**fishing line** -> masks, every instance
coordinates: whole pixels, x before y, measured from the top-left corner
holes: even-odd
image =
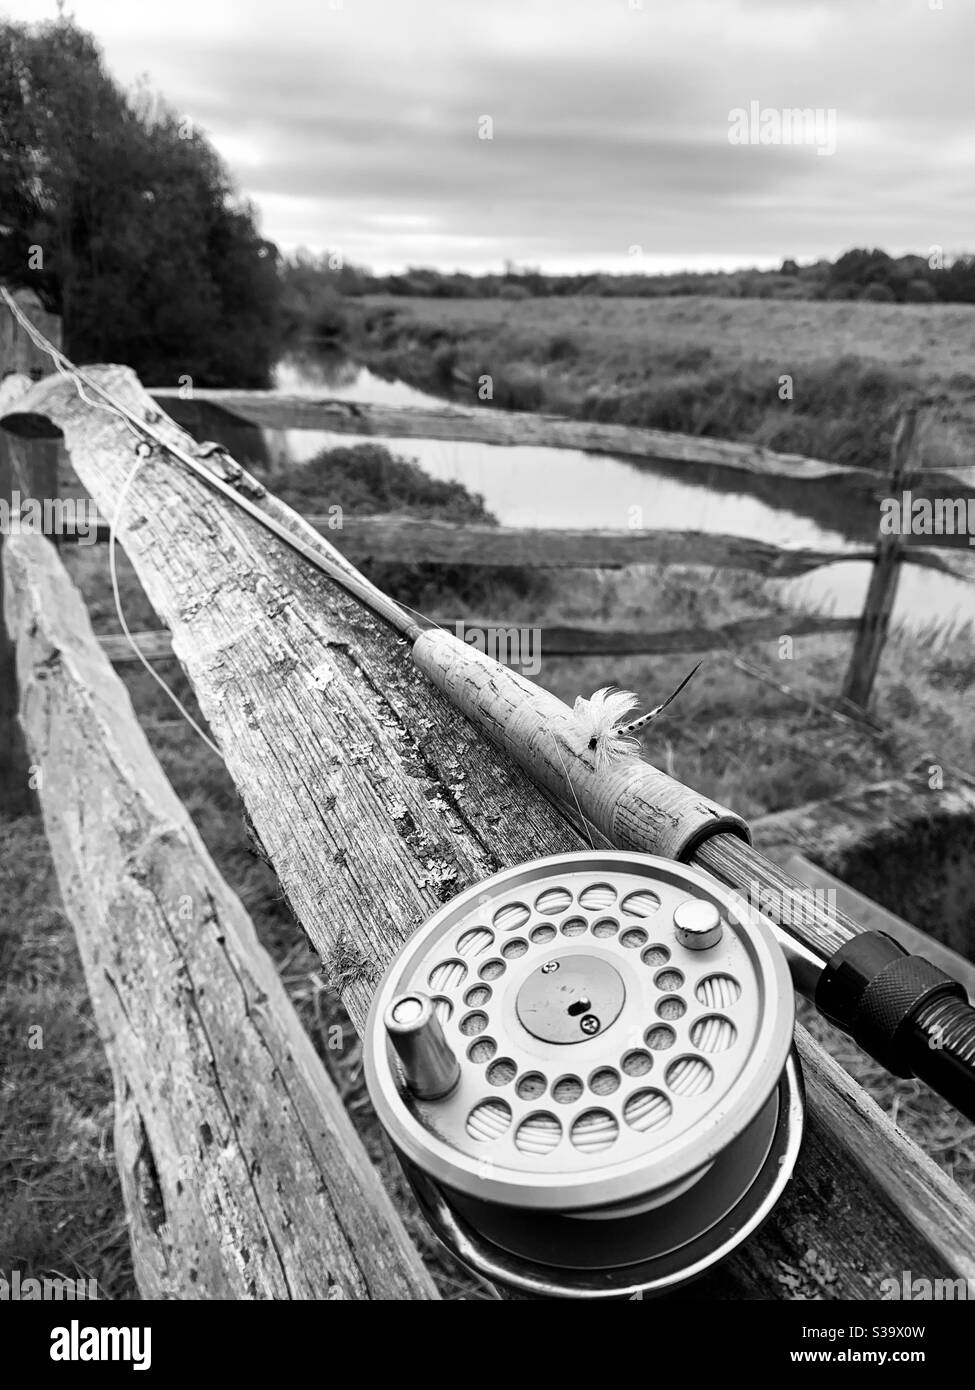
[[[561,700],[444,630],[424,627],[341,557],[327,554],[320,535],[314,545],[292,527],[302,520],[290,511],[284,520],[258,506],[190,452],[168,440],[36,333],[29,336],[95,398],[117,413],[138,436],[141,456],[151,444],[183,464],[197,480],[247,515],[377,615],[410,644],[413,662],[462,714],[547,791],[567,803],[565,770],[568,763],[572,800],[592,811],[591,824],[613,845],[643,863],[647,856],[658,855],[656,873],[670,873],[667,865],[687,859],[739,894],[756,881],[780,895],[806,892],[802,885],[750,847],[747,825],[740,815],[676,780],[632,752],[623,758],[634,697],[604,689],[570,713]],[[781,909],[770,915],[781,950],[799,988],[815,1000],[819,1010],[894,1074],[923,1078],[965,1114],[975,1119],[975,1013],[961,984],[925,960],[908,954],[890,938],[862,928],[839,908],[813,905],[798,919]],[[559,729],[571,760],[558,751],[563,770],[538,755],[538,739]],[[889,1008],[890,992],[876,982],[889,979],[896,982],[898,1007]],[[595,734],[598,757],[586,744]]]
[[[141,444],[150,444],[163,450],[185,465],[203,482],[227,498],[283,541],[325,575],[386,620],[409,642],[413,642],[423,629],[406,615],[418,616],[427,627],[450,633],[447,629],[419,610],[393,600],[355,570],[343,556],[327,556],[291,531],[274,517],[256,506],[180,447],[166,441],[146,422],[135,415],[105,388],[91,380],[32,325],[4,288],[0,287],[3,299],[36,346],[52,359],[60,375],[70,380],[80,399],[90,406],[104,410],[118,417]],[[603,718],[596,761],[614,756],[619,750],[619,743]],[[116,595],[116,605],[123,631],[145,669],[152,669],[128,632]],[[182,708],[178,698],[153,670],[153,677],[167,692],[177,708]],[[110,555],[113,560],[114,526],[110,533]],[[99,399],[91,400],[82,387],[94,393]],[[190,718],[191,725],[199,732],[199,726]]]
[[[116,563],[116,532],[129,489],[148,454],[143,454],[138,457],[122,487],[113,519],[110,524],[108,548],[108,563],[117,618],[128,643],[144,668],[171,701],[186,722],[217,757],[222,758],[220,750],[194,718],[162,676],[155,670],[138,645],[130,631],[122,607]]]
[[[93,400],[84,391],[84,377],[62,365],[61,355],[21,312],[6,290],[0,286],[4,299],[36,347],[50,357],[59,375],[71,383],[80,399],[91,408],[101,410],[118,418],[137,439],[137,460],[122,485],[114,515],[109,525],[108,564],[115,609],[118,622],[126,641],[140,663],[154,681],[164,692],[186,722],[218,758],[222,756],[219,748],[202,728],[166,681],[153,667],[135,640],[126,620],[122,604],[117,566],[116,540],[119,523],[129,490],[139,470],[151,453],[151,447],[123,412],[109,399],[103,401]]]
[[[557,737],[553,731],[551,736],[562,767],[566,783],[569,788],[590,842],[591,847],[595,852],[595,846],[591,832],[590,823],[582,810],[560,748]]]

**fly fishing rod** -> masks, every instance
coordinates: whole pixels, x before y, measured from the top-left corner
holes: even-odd
[[[753,848],[745,820],[645,762],[627,733],[650,719],[626,721],[632,698],[602,690],[573,708],[448,632],[419,622],[326,544],[244,496],[74,365],[30,326],[58,367],[149,445],[164,451],[388,623],[406,641],[415,664],[460,711],[552,798],[597,830],[610,848],[553,857],[508,869],[451,900],[422,926],[391,963],[375,998],[363,1042],[369,1092],[435,1232],[453,1252],[486,1277],[531,1294],[598,1297],[663,1291],[696,1276],[737,1247],[763,1220],[784,1190],[798,1153],[804,1119],[801,1079],[793,1046],[794,986],[896,1076],[918,1076],[975,1120],[975,1014],[959,981],[817,899]]]
[[[321,537],[302,534],[240,492],[79,369],[30,322],[5,288],[0,289],[8,308],[63,373],[70,375],[149,444],[162,450],[392,626],[409,643],[413,661],[447,698],[552,796],[578,811],[615,847],[695,864],[741,895],[758,894],[785,950],[797,989],[897,1077],[919,1076],[970,1118],[975,1119],[975,1015],[962,985],[922,958],[907,954],[889,936],[861,929],[849,915],[810,896],[804,886],[754,849],[745,820],[655,768],[616,738],[624,719],[600,728],[597,701],[577,701],[573,712],[562,701],[447,631],[419,621],[363,575]]]

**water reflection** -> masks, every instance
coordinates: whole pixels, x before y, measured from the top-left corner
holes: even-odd
[[[459,441],[384,439],[390,450],[415,460],[434,478],[459,482],[480,495],[501,524],[523,527],[688,529],[758,538],[778,545],[840,550],[852,542],[870,543],[877,532],[879,486],[835,480],[811,484],[664,461],[634,460],[567,449],[497,446]],[[442,400],[399,381],[387,381],[338,353],[323,353],[284,360],[276,367],[275,388],[293,394],[328,392],[339,399],[365,403],[438,406]],[[901,577],[893,621],[914,628],[975,620],[975,584],[907,565]],[[871,568],[864,563],[841,561],[786,584],[786,601],[797,607],[853,617],[861,611]],[[249,431],[247,441],[236,428],[233,442],[215,421],[207,437],[223,439],[238,454],[298,466],[324,449],[362,442],[361,438],[321,431],[295,430]],[[975,557],[955,550],[950,558],[959,568],[975,565]]]

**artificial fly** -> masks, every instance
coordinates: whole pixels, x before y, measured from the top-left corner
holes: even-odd
[[[639,703],[636,693],[605,687],[598,689],[589,700],[579,696],[575,701],[569,734],[571,743],[582,746],[575,751],[587,750],[593,755],[596,771],[602,771],[621,759],[638,753],[639,743],[635,735],[651,724],[681,692],[701,667],[700,661],[664,700],[644,715],[630,721],[626,718]]]

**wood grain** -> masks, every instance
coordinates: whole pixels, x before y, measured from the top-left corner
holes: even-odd
[[[885,932],[896,940],[910,952],[925,957],[965,986],[970,998],[975,999],[975,941],[968,943],[969,957],[965,956],[945,945],[928,931],[924,931],[852,888],[840,879],[796,852],[784,853],[780,862],[785,871],[815,890],[833,895],[836,904],[858,922],[864,929]]]
[[[294,395],[271,391],[195,390],[190,400],[177,388],[152,388],[151,396],[174,418],[191,429],[197,421],[196,402],[214,407],[262,428],[315,430],[374,437],[462,440],[508,446],[533,446],[576,449],[629,457],[721,466],[757,474],[812,480],[849,477],[874,482],[876,476],[863,470],[766,449],[762,446],[617,424],[487,408],[391,406],[342,401],[323,395]]]
[[[163,453],[144,469],[123,517],[122,540],[154,607],[165,624],[285,892],[361,1028],[378,977],[394,951],[439,903],[500,868],[582,845],[577,833],[510,760],[495,751],[424,681],[390,631],[246,518],[232,513]],[[793,1186],[769,1223],[701,1296],[781,1298],[806,1295],[784,1272],[813,1249],[831,1277],[817,1286],[824,1298],[879,1297],[877,1275],[908,1268],[929,1278],[968,1273],[975,1209],[912,1144],[893,1135],[878,1111],[816,1046],[803,1043],[811,1115],[810,1134]],[[90,412],[60,381],[48,381],[31,392],[30,408],[62,426],[80,478],[105,511],[133,466],[130,439],[110,415]],[[154,403],[125,369],[103,368],[98,378],[143,414]],[[303,521],[270,498],[275,513],[313,537]]]
[[[868,710],[874,682],[887,638],[899,582],[903,543],[901,535],[880,533],[866,597],[842,690],[842,698],[862,710]],[[918,422],[916,410],[908,410],[900,416],[892,445],[890,486],[891,496],[898,496],[911,479]]]
[[[145,1298],[410,1299],[438,1296],[390,1201],[239,900],[224,883],[186,812],[151,751],[120,682],[97,646],[82,599],[68,579],[50,542],[36,535],[13,537],[5,549],[8,625],[16,638],[23,722],[39,773],[43,815],[67,914],[75,928],[97,1022],[115,1081],[117,1153],[140,1292]]]
[[[25,814],[36,807],[30,785],[29,761],[17,718],[17,696],[14,651],[0,625],[0,808],[8,815]],[[59,445],[52,439],[23,439],[0,429],[0,500],[10,505],[19,492],[21,502],[32,497],[40,499],[58,497]],[[34,343],[4,303],[0,301],[0,416],[7,413],[31,386],[32,377],[45,375],[50,369],[50,360]],[[30,289],[17,289],[12,296],[22,313],[58,346],[61,341],[61,319],[45,311],[38,296]],[[0,612],[3,607],[3,579],[0,565]],[[4,542],[0,535],[0,551]]]
[[[975,781],[949,766],[940,767],[932,762],[931,768],[763,817],[752,825],[756,848],[780,863],[796,852],[882,905],[896,905],[900,916],[964,957],[975,957],[975,943],[971,928],[971,902],[975,881]]]
[[[353,515],[345,512],[340,528],[328,514],[304,514],[306,521],[357,566],[375,560],[478,568],[517,567],[564,569],[617,569],[633,565],[675,565],[749,571],[767,578],[792,578],[835,563],[873,562],[874,550],[854,547],[837,550],[779,547],[752,538],[695,531],[594,530],[497,527],[391,515]],[[918,543],[901,551],[901,562],[966,578],[961,569],[923,546],[925,542],[941,544],[953,540],[968,544],[963,536],[952,538],[912,537]],[[95,537],[100,542],[108,541],[109,523],[101,518]]]
[[[372,559],[482,567],[511,566],[553,568],[619,568],[632,565],[700,565],[708,568],[746,570],[770,577],[793,577],[838,561],[872,560],[872,550],[852,547],[837,551],[781,547],[743,537],[691,531],[542,529],[499,527],[388,515],[344,516],[341,529],[329,529],[329,517],[312,515],[307,520],[326,534],[333,544],[357,564]],[[921,564],[938,558],[924,555]]]
[[[651,633],[619,629],[596,629],[559,625],[547,625],[537,629],[538,637],[531,652],[541,658],[598,655],[661,654],[734,648],[759,641],[776,640],[785,632],[791,636],[850,632],[855,629],[858,620],[802,615],[774,615],[770,617],[741,620],[713,627],[677,628]],[[132,634],[135,644],[147,659],[158,660],[173,655],[168,633],[159,630]],[[101,638],[103,649],[115,665],[138,661],[138,656],[122,634]],[[487,633],[508,631],[512,625],[478,619],[465,621],[468,629],[475,627]],[[454,626],[449,620],[435,618],[434,622],[450,629]]]

